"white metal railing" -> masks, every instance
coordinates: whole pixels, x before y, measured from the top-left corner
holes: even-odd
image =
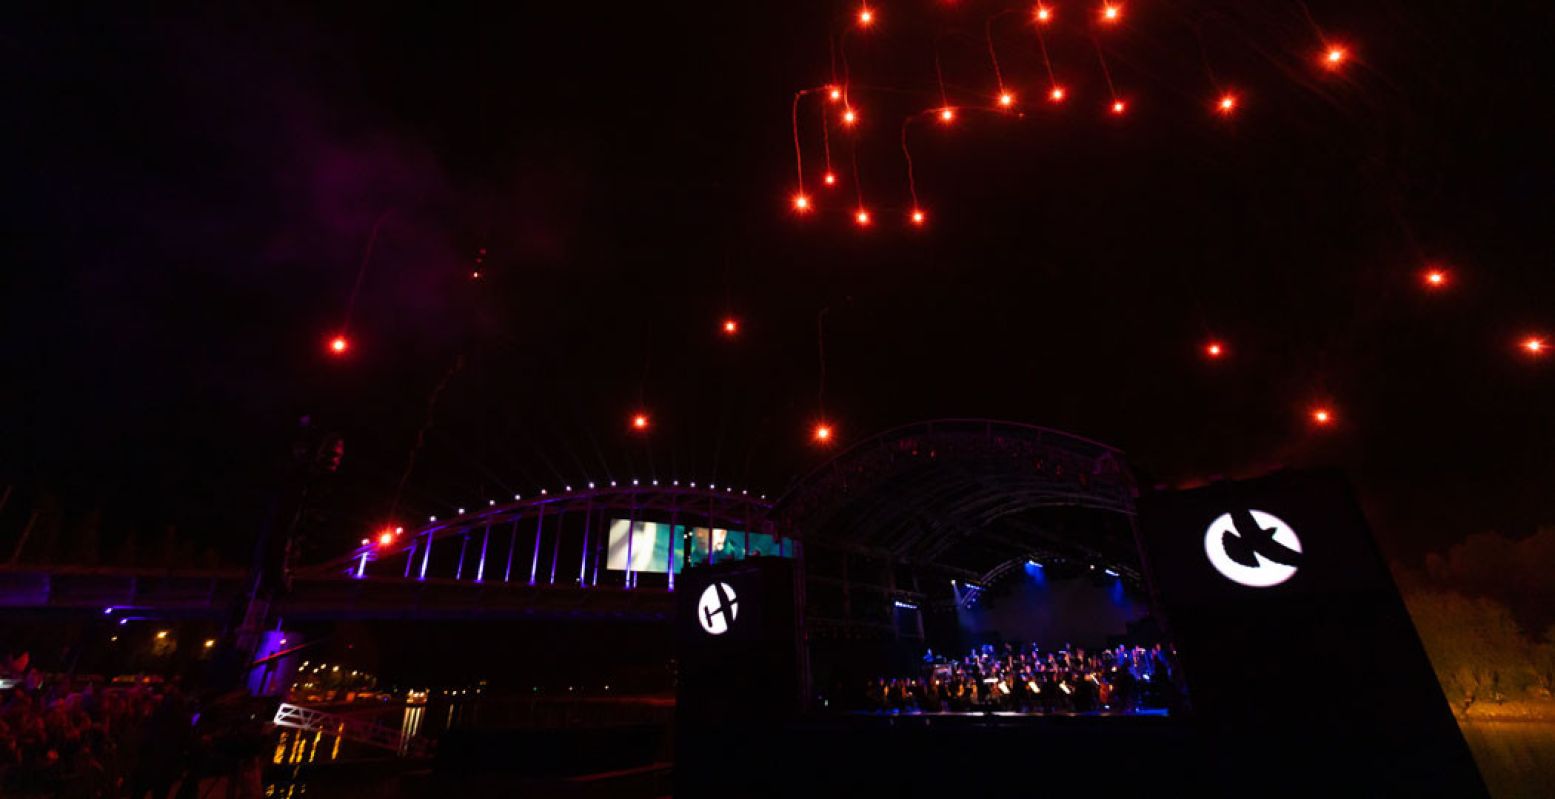
[[[278,707],[272,722],[275,726],[329,734],[351,741],[396,752],[399,756],[429,756],[433,745],[427,739],[409,734],[405,730],[373,721],[282,702]]]

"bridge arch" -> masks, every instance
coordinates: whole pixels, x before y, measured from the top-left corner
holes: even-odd
[[[674,575],[689,564],[755,552],[792,555],[792,542],[770,517],[771,501],[731,487],[699,486],[693,483],[634,480],[628,485],[590,486],[489,505],[445,519],[434,519],[418,529],[386,532],[383,540],[370,538],[344,556],[315,567],[312,571],[346,573],[356,578],[607,588],[674,590]]]

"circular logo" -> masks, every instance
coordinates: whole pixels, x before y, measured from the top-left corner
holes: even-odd
[[[1209,561],[1223,576],[1241,585],[1258,588],[1275,586],[1289,580],[1298,571],[1302,550],[1300,540],[1292,528],[1281,519],[1263,511],[1249,509],[1225,513],[1214,519],[1206,531],[1204,546]]]
[[[721,635],[729,629],[736,617],[738,605],[735,592],[729,584],[718,582],[708,586],[699,598],[697,612],[698,621],[706,632],[712,635]]]

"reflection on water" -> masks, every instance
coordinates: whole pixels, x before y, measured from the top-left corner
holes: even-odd
[[[408,704],[405,708],[402,715],[401,740],[405,741],[417,735],[421,727],[422,720],[425,710],[425,704]]]
[[[1459,723],[1488,788],[1495,799],[1543,798],[1555,796],[1555,721],[1500,721],[1471,719]]]

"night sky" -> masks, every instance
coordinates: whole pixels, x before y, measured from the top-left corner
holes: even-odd
[[[1040,98],[1048,82],[1025,15],[1003,16],[993,27],[1006,83],[1020,94],[1023,117],[965,110],[948,129],[926,118],[909,133],[927,228],[913,231],[898,129],[903,116],[936,106],[935,41],[953,105],[988,104],[995,87],[981,36],[996,3],[879,2],[877,26],[845,38],[852,100],[864,117],[857,133],[830,133],[841,187],[821,187],[820,97],[799,106],[812,215],[796,216],[791,94],[831,80],[828,32],[849,27],[851,4],[488,4],[403,10],[379,3],[136,16],[99,9],[6,11],[0,289],[0,479],[28,500],[52,492],[73,515],[100,508],[111,531],[164,526],[237,554],[256,531],[295,417],[309,412],[348,442],[321,536],[346,548],[377,525],[593,479],[677,476],[774,495],[826,456],[807,436],[822,415],[836,425],[838,448],[899,424],[936,417],[989,417],[1056,427],[1123,448],[1146,485],[1255,474],[1282,465],[1338,464],[1356,481],[1388,554],[1406,561],[1485,529],[1520,535],[1555,521],[1555,354],[1530,359],[1517,344],[1532,333],[1555,338],[1551,219],[1550,5],[1313,2],[1310,16],[1355,56],[1336,74],[1318,66],[1323,42],[1299,3],[1131,2],[1122,29],[1098,32],[1127,115],[1111,119],[1085,3],[1064,3],[1047,43],[1071,98],[1057,109]],[[350,321],[351,353],[330,358],[324,343],[341,328],[372,228],[382,223]],[[1212,113],[1218,81],[1243,102],[1231,119]],[[0,517],[0,540],[9,540],[27,512],[22,498]],[[854,160],[873,226],[854,226]],[[1422,288],[1427,263],[1451,270],[1448,290]],[[1319,402],[1334,408],[1337,424],[1316,430],[1306,415]],[[627,421],[641,407],[654,419],[649,436],[632,436]],[[1210,363],[1200,349],[1211,337],[1225,342],[1229,357]],[[824,394],[816,328],[824,308]],[[742,324],[732,340],[718,333],[730,313]]]

